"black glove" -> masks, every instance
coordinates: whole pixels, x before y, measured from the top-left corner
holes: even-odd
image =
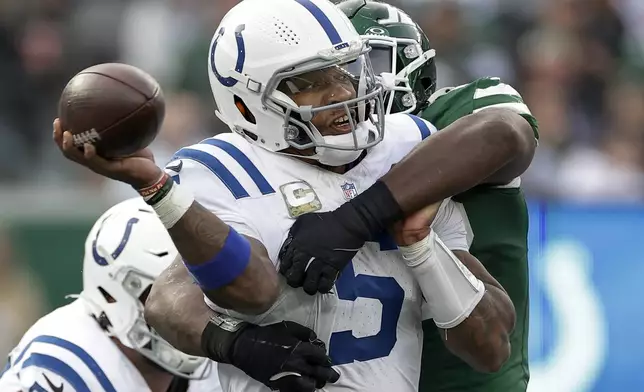
[[[352,259],[359,249],[363,247],[366,241],[365,237],[345,226],[335,212],[331,212],[306,214],[297,218],[290,230],[288,236],[279,253],[280,264],[279,268],[280,272],[286,279],[288,284],[293,287],[302,287],[307,294],[313,295],[318,292],[326,293],[331,290],[339,274]]]
[[[403,217],[401,209],[384,183],[378,181],[369,189],[348,203],[331,212],[306,214],[299,217],[292,226],[279,254],[280,264],[280,272],[286,279],[288,284],[293,287],[302,287],[306,293],[312,295],[317,292],[326,293],[330,291],[340,273],[367,241],[375,239],[391,225]]]
[[[247,324],[234,333],[228,332],[223,335],[221,329],[212,323],[207,326],[202,336],[202,347],[214,360],[230,364],[244,371],[247,375],[274,390],[285,392],[313,392],[324,387],[327,382],[335,383],[339,378],[339,374],[331,368],[331,361],[327,355],[324,343],[318,339],[313,331],[299,324],[287,320],[273,325],[263,326]],[[225,356],[219,355],[222,349],[227,351]]]

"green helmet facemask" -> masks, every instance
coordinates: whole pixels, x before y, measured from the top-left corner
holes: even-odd
[[[392,90],[386,95],[385,106],[386,114],[393,113],[418,113],[426,107],[428,99],[435,90],[436,84],[435,51],[431,49],[428,39],[419,26],[403,11],[389,4],[368,0],[346,0],[337,5],[349,18],[360,35],[367,39],[372,49],[370,56],[375,73],[381,76],[383,84],[387,90]]]

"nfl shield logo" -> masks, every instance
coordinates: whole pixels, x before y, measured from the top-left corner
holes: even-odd
[[[354,198],[358,195],[355,185],[352,183],[348,183],[348,182],[342,185],[341,186],[342,191],[343,189],[344,196],[346,200],[350,200]]]

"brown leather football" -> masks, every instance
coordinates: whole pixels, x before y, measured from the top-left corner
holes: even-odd
[[[86,143],[96,145],[97,153],[103,157],[112,158],[128,156],[148,146],[157,135],[165,113],[165,103],[162,91],[157,81],[142,70],[126,64],[108,63],[90,67],[82,71],[72,78],[63,91],[59,103],[59,116],[63,130],[71,132],[74,136],[74,144],[80,147]]]

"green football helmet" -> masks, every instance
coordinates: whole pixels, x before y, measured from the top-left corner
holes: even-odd
[[[429,40],[420,27],[403,11],[388,4],[371,0],[345,0],[337,5],[348,17],[360,35],[367,39],[372,49],[370,57],[375,73],[381,75],[383,85],[389,92],[385,101],[386,114],[393,113],[417,113],[423,110],[427,105],[428,99],[435,90],[436,86],[436,69],[434,59],[435,51],[430,48]]]

